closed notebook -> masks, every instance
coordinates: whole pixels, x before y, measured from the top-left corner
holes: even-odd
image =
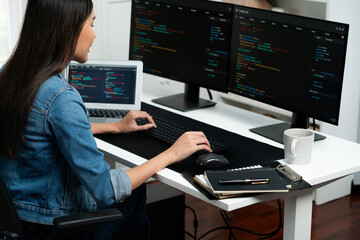
[[[211,195],[210,197],[208,196],[211,200],[213,197],[217,199],[223,199],[233,197],[242,196],[243,194],[244,193],[234,194],[229,194],[213,193],[211,187],[205,178],[204,174],[199,174],[194,177],[195,182],[197,183]]]
[[[251,193],[279,192],[288,192],[289,190],[284,182],[279,175],[276,169],[272,168],[260,168],[258,169],[245,170],[235,171],[205,171],[204,174],[210,186],[213,193],[220,194],[228,194]],[[220,184],[219,181],[236,180],[244,180],[246,179],[268,179],[268,182],[264,184],[238,183],[224,184]]]

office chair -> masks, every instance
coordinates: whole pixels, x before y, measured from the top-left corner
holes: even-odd
[[[53,220],[54,226],[47,239],[67,239],[71,238],[71,235],[78,233],[86,229],[108,221],[111,221],[120,219],[124,216],[119,210],[115,208],[100,210],[93,212],[86,212],[57,218]],[[0,240],[22,240],[22,232],[20,220],[16,209],[6,185],[1,175],[0,176]]]

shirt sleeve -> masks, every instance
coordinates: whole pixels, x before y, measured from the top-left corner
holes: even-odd
[[[110,173],[111,177],[111,181],[113,188],[115,196],[116,202],[122,201],[123,200],[131,194],[131,182],[129,177],[125,171],[123,170],[117,170],[113,169]],[[129,187],[130,185],[130,189]]]
[[[85,107],[79,94],[71,89],[62,92],[57,95],[50,107],[47,118],[49,129],[53,134],[58,144],[61,153],[86,189],[95,200],[99,204],[103,206],[109,206],[127,197],[131,194],[131,183],[127,173],[121,170],[110,171],[110,167],[103,158],[103,154],[97,149],[96,143],[92,133],[91,128]]]

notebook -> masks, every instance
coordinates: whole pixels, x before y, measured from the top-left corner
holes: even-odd
[[[202,189],[206,190],[206,192],[202,191],[208,198],[213,199],[223,199],[232,197],[236,197],[246,195],[250,195],[246,193],[231,194],[223,193],[214,193],[211,186],[208,181],[204,173],[200,174],[195,175],[193,179],[194,179],[196,183],[202,187]],[[253,166],[248,166],[236,168],[232,168],[225,171],[233,171],[248,170],[262,168],[262,166],[260,165],[251,165]],[[202,190],[198,188],[200,191]]]
[[[101,123],[118,122],[129,110],[140,110],[141,106],[141,93],[143,66],[142,61],[121,61],[89,60],[86,64],[80,64],[75,62],[71,62],[68,68],[68,81],[80,94],[89,113],[90,118],[90,122]]]
[[[196,183],[200,185],[200,186],[208,192],[204,193],[207,196],[211,199],[223,199],[232,197],[236,197],[244,195],[243,193],[235,194],[230,194],[214,193],[204,174],[197,174],[199,175],[195,175],[194,179]],[[210,195],[210,196],[208,195],[209,193]]]
[[[285,183],[279,175],[276,169],[272,168],[256,168],[256,169],[233,171],[205,171],[204,174],[213,193],[218,194],[223,194],[227,195],[231,194],[252,193],[279,192],[288,192],[289,190]],[[263,184],[240,183],[238,184],[221,184],[220,181],[237,180],[245,180],[247,179],[268,179],[267,183]]]

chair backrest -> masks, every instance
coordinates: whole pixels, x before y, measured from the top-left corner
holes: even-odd
[[[8,189],[1,175],[0,176],[0,233],[4,231],[16,233],[20,238],[21,240],[22,233],[20,220],[18,214],[11,197]]]

